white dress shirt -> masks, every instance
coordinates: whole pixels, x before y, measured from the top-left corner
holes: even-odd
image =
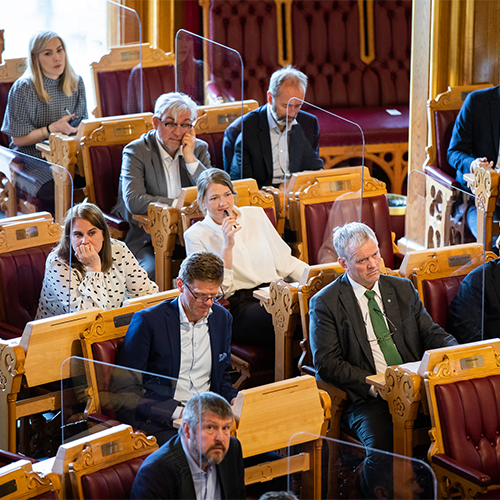
[[[279,184],[284,181],[285,173],[288,173],[288,147],[289,133],[292,127],[298,123],[296,119],[286,126],[282,133],[280,128],[271,111],[271,105],[267,104],[267,115],[270,133],[271,146],[273,162],[273,177],[272,184]]]
[[[371,348],[377,373],[384,373],[387,367],[387,363],[381,349],[374,331],[370,316],[368,304],[368,299],[364,294],[367,288],[351,279],[348,273],[347,276],[350,282],[359,305],[365,326],[368,340]],[[375,293],[375,299],[381,311],[384,311],[382,298],[380,292],[378,280],[372,289]],[[370,388],[370,394],[376,396],[377,394],[372,385]],[[387,320],[384,315],[384,319],[387,325]],[[387,326],[390,332],[389,324]]]
[[[210,390],[211,378],[212,360],[210,338],[208,324],[208,317],[212,312],[211,308],[208,315],[195,323],[189,322],[180,300],[178,301],[180,320],[181,359],[180,366],[179,375],[174,396],[175,400],[185,404],[190,398],[193,395]],[[182,408],[178,406],[172,416],[173,421],[178,417]]]
[[[156,137],[158,144],[159,151],[166,177],[167,191],[167,198],[177,199],[182,188],[179,164],[179,157],[183,156],[183,146],[180,146],[175,155],[174,158],[165,150],[157,136]],[[186,163],[186,167],[190,175],[193,175],[198,167],[198,161],[190,163]]]
[[[233,264],[232,269],[224,269],[223,291],[226,298],[234,294],[237,290],[246,289],[251,289],[265,283],[290,276],[295,282],[300,279],[307,264],[292,256],[290,247],[282,240],[262,208],[258,207],[233,207],[237,221],[242,229],[235,234],[235,244],[233,248]],[[210,251],[220,256],[223,244],[223,235],[222,226],[217,224],[208,213],[203,220],[192,225],[185,233],[184,238],[188,255],[198,251]]]
[[[181,439],[182,446],[188,462],[190,469],[196,494],[196,500],[221,500],[221,495],[220,484],[219,482],[215,465],[208,466],[206,472],[198,465],[191,455],[190,451],[188,450],[184,441],[184,435]],[[200,461],[200,457],[196,458]]]

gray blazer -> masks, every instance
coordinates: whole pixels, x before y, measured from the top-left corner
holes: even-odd
[[[125,147],[123,151],[123,155],[117,204],[111,212],[128,222],[130,227],[125,240],[131,251],[135,254],[142,248],[151,243],[151,239],[133,218],[133,214],[147,214],[148,205],[153,202],[160,202],[171,205],[173,200],[167,197],[167,183],[164,169],[161,160],[159,148],[156,138],[156,131],[153,129]],[[194,175],[190,176],[186,168],[184,158],[180,156],[179,161],[182,188],[195,185],[198,177],[204,169],[211,166],[207,143],[197,139],[193,155],[201,162]]]
[[[356,297],[346,273],[311,298],[310,311],[310,341],[317,378],[333,384],[346,391],[353,404],[362,403],[368,396],[369,386],[366,382],[366,376],[375,374],[376,370],[371,348],[367,338],[366,329]],[[385,313],[389,319],[388,323],[396,346],[404,362],[420,361],[425,350],[457,344],[456,340],[435,323],[425,309],[412,283],[404,278],[381,275],[379,282]]]

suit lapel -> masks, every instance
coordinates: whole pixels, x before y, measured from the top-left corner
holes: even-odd
[[[492,124],[491,128],[493,135],[492,139],[494,145],[494,149],[497,155],[498,155],[500,135],[500,121],[498,118],[500,115],[500,90],[495,93],[491,100],[490,113],[491,124]],[[495,158],[491,158],[496,165],[497,156]]]
[[[218,393],[219,389],[217,382],[219,377],[216,374],[216,369],[217,371],[219,361],[218,357],[219,353],[219,345],[217,332],[219,331],[219,325],[217,321],[214,317],[215,313],[215,309],[208,318],[208,329],[210,338],[211,354],[212,358],[211,377],[211,390]]]
[[[181,350],[181,343],[180,338],[181,334],[180,330],[179,301],[178,296],[177,298],[168,303],[167,305],[165,321],[166,334],[166,338],[170,344],[171,362],[172,370],[171,372],[174,378],[178,378],[180,372]]]
[[[301,125],[297,124],[291,129],[288,141],[289,159],[289,164],[288,168],[291,173],[297,172],[299,168],[299,162],[298,164],[299,156],[299,147],[302,143],[303,137],[301,137],[301,131],[300,126]]]
[[[362,317],[359,305],[346,273],[344,273],[342,277],[339,298],[349,317],[352,323],[353,330],[356,337],[365,356],[369,361],[374,373],[376,372],[372,351],[367,338],[366,328]]]
[[[266,169],[272,180],[273,174],[272,151],[271,146],[269,124],[267,116],[267,106],[262,106],[261,110],[259,114],[259,138],[261,146],[262,152],[263,157]]]
[[[150,138],[151,158],[151,172],[154,172],[157,182],[157,193],[166,193],[168,192],[165,172],[163,166],[162,159],[160,154],[158,142],[156,136],[156,131],[152,130]]]
[[[391,284],[381,276],[379,281],[380,291],[382,298],[385,313],[388,319],[387,322],[390,330],[393,335],[393,340],[403,360],[408,359],[406,351],[406,346],[404,340],[402,322],[400,312],[397,303],[397,299],[395,290]]]
[[[497,302],[500,303],[500,265],[496,264],[493,265],[495,265],[494,270],[492,274],[492,285],[494,289],[497,298]],[[489,291],[489,287],[490,287],[489,283],[484,283],[483,285],[484,289]]]

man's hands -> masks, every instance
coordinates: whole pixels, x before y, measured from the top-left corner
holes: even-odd
[[[194,155],[194,150],[196,142],[196,134],[193,126],[190,131],[185,133],[182,139],[181,144],[183,148],[183,155],[186,163],[193,163],[197,161],[196,157]]]
[[[474,173],[475,169],[480,166],[484,168],[488,167],[492,168],[493,166],[493,161],[488,162],[488,160],[485,156],[481,158],[477,158],[471,162],[470,167],[470,173]]]

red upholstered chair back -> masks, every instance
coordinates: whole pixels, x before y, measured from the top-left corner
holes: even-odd
[[[59,500],[59,497],[57,493],[58,492],[52,491],[34,497],[30,500]]]
[[[222,148],[224,136],[224,132],[217,132],[215,133],[206,133],[198,134],[197,138],[206,142],[207,142],[210,155],[211,161],[212,166],[218,168],[223,169],[223,155]]]
[[[434,115],[436,134],[436,147],[437,167],[455,179],[456,170],[449,165],[447,158],[447,152],[456,118],[460,110],[440,110],[435,112]]]
[[[27,322],[32,321],[35,317],[44,277],[46,258],[55,245],[50,244],[23,250],[0,254],[0,295],[2,316],[1,320],[19,330],[19,336],[22,332]]]
[[[121,500],[130,498],[132,486],[138,471],[143,462],[148,457],[146,456],[138,457],[82,476],[82,480],[83,498],[87,500]]]
[[[93,146],[89,148],[89,153],[91,162],[96,204],[105,212],[110,213],[117,201],[123,149],[127,143],[119,144],[100,146]]]
[[[405,105],[409,104],[412,0],[385,0],[381,2],[373,2],[374,38],[375,59],[367,64],[361,60],[360,47],[359,3],[354,1],[340,1],[323,0],[319,1],[292,1],[292,30],[293,64],[306,74],[309,79],[306,100],[324,108],[333,108],[371,106]]]
[[[500,484],[500,456],[498,452],[500,445],[500,375],[493,375],[488,377],[465,380],[447,384],[436,385],[435,390],[443,437],[444,450],[445,454],[453,458],[462,466],[471,467],[488,475],[494,484]]]
[[[128,85],[131,69],[122,70],[103,72],[99,72],[97,76],[98,80],[102,113],[102,117],[121,115],[127,114],[128,100]]]
[[[362,221],[372,228],[376,235],[379,243],[380,252],[386,267],[394,269],[394,255],[393,251],[390,218],[387,199],[386,195],[363,198],[363,208]],[[319,263],[318,257],[319,251],[323,242],[325,229],[328,224],[328,219],[333,202],[325,202],[327,203],[310,204],[305,206],[305,214],[307,233],[307,240],[309,260],[309,264],[314,265]],[[337,208],[342,206],[343,201],[335,201]]]
[[[100,342],[96,342],[92,344],[92,349],[93,359],[97,361],[111,365],[114,365],[124,338],[116,338]],[[112,367],[106,365],[96,364],[95,367],[100,390],[107,391],[109,390],[110,386],[112,371]]]
[[[278,60],[278,51],[276,31],[277,22],[276,18],[278,14],[274,0],[211,0],[209,6],[209,33],[204,35],[212,40],[236,50],[242,55],[244,67],[244,99],[256,99],[262,106],[266,101],[266,94],[271,74],[280,67]],[[226,90],[230,89],[233,97],[238,101],[241,94],[241,89],[236,88],[239,83],[239,79],[232,82],[230,78],[224,81],[219,81],[215,78],[218,88]],[[224,61],[214,61],[215,68]]]
[[[128,100],[127,113],[154,112],[154,106],[157,99],[162,94],[175,91],[175,69],[174,65],[165,65],[161,66],[148,67],[142,69],[143,81],[143,109],[141,109],[140,96],[140,78],[141,72],[139,66],[134,67],[131,72],[128,84]]]
[[[446,330],[448,321],[448,310],[451,303],[456,295],[461,284],[465,276],[451,276],[430,280],[422,280],[423,300],[426,309],[436,323]]]
[[[8,98],[8,94],[14,82],[0,82],[0,127],[3,122],[5,112],[7,104]],[[0,132],[0,146],[9,147],[9,138],[5,133]]]

